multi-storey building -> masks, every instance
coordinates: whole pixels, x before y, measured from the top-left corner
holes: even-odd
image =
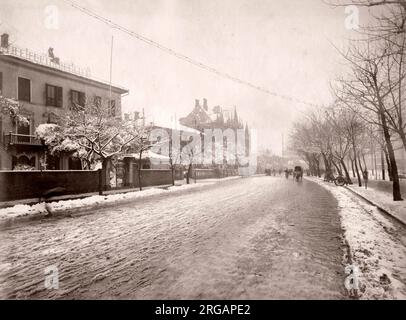
[[[48,55],[39,55],[27,49],[22,49],[8,44],[8,35],[4,34],[1,36],[0,57],[0,96],[17,99],[21,107],[21,112],[29,121],[29,125],[16,123],[5,113],[0,113],[0,170],[11,170],[17,167],[24,166],[40,169],[40,158],[44,153],[45,147],[34,135],[35,129],[39,124],[56,122],[60,114],[76,104],[84,106],[85,102],[104,103],[110,106],[112,116],[121,117],[121,96],[127,94],[128,90],[116,86],[112,86],[108,83],[92,79],[88,70],[81,69],[71,64],[65,64],[55,57],[51,47]],[[80,169],[80,161],[68,155],[54,158],[49,156],[47,160],[47,169]]]

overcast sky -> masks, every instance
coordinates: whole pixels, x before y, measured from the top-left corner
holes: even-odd
[[[149,0],[82,0],[81,5],[144,36],[215,68],[283,95],[287,95],[318,104],[328,104],[331,100],[329,83],[342,68],[339,55],[330,42],[342,47],[353,31],[346,30],[344,22],[347,15],[343,8],[331,8],[321,0]],[[11,41],[20,46],[45,53],[50,45],[62,61],[72,61],[78,65],[90,68],[93,77],[109,80],[109,68],[111,37],[114,36],[113,71],[113,82],[129,89],[131,93],[123,99],[124,112],[145,108],[146,115],[151,120],[167,122],[175,115],[180,118],[192,110],[196,98],[207,98],[210,107],[219,105],[228,110],[236,106],[240,115],[258,134],[260,148],[269,148],[276,153],[281,153],[281,137],[283,132],[287,136],[291,122],[298,117],[306,106],[281,99],[227,80],[180,60],[104,24],[78,11],[62,0],[0,0],[0,32],[10,32]],[[47,28],[47,8],[50,4],[57,7],[59,16],[57,29]],[[361,23],[366,18],[361,15]]]

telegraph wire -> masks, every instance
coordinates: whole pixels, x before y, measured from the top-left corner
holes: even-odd
[[[139,40],[163,51],[179,59],[187,62],[198,67],[239,84],[247,86],[251,88],[281,99],[314,107],[318,107],[319,105],[293,97],[286,95],[279,94],[268,89],[236,77],[205,64],[197,60],[176,51],[157,42],[137,33],[110,20],[82,6],[71,0],[62,0],[74,8],[89,16],[102,22],[112,28],[123,32]]]

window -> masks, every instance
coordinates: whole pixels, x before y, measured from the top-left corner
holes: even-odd
[[[30,136],[29,138],[30,132],[30,119],[28,119],[29,123],[19,122],[17,124],[17,133],[19,136],[17,137],[17,141],[20,143],[26,143],[30,142]]]
[[[84,107],[85,105],[86,97],[84,92],[77,91],[75,90],[71,90],[71,99],[72,105],[73,107],[78,106]]]
[[[110,100],[109,112],[109,116],[115,117],[116,115],[116,109],[115,100]]]
[[[46,106],[62,107],[63,97],[63,92],[62,87],[59,87],[47,84],[46,87]]]
[[[18,77],[18,100],[30,102],[31,100],[31,82],[29,79]]]
[[[3,93],[3,74],[4,73],[0,72],[0,95],[3,95],[2,91]]]
[[[102,100],[100,96],[95,96],[94,101],[94,105],[99,108],[99,106],[100,108],[102,104]]]

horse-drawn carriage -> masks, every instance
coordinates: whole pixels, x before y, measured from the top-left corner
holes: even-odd
[[[301,182],[303,178],[303,170],[301,166],[295,166],[295,167],[293,171],[293,176],[295,180],[296,178],[296,181],[299,181],[299,178]]]

